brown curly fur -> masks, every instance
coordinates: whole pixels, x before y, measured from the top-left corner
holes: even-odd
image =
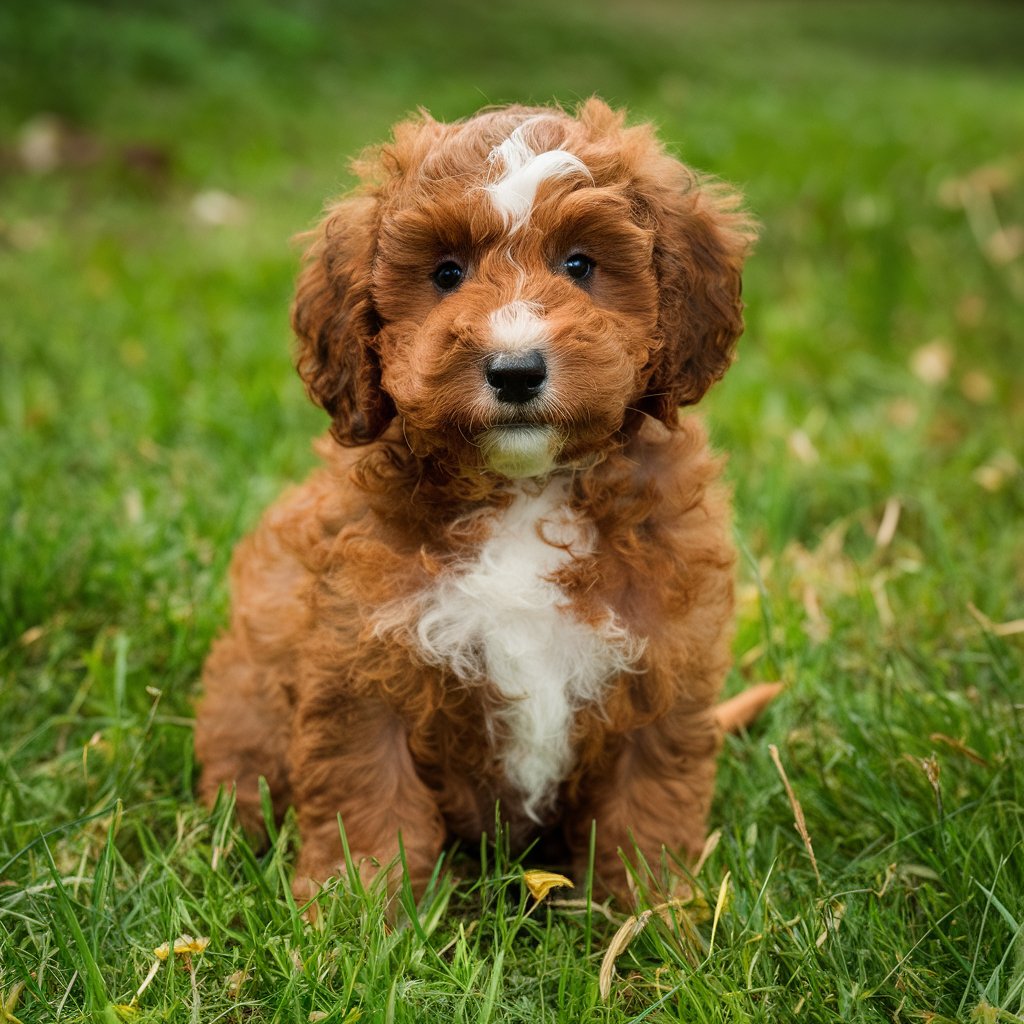
[[[295,888],[303,893],[341,869],[340,814],[355,860],[369,873],[395,856],[400,835],[415,889],[423,888],[450,832],[474,841],[493,824],[496,799],[517,843],[544,827],[561,827],[578,871],[586,864],[591,822],[596,821],[596,878],[613,892],[626,889],[619,850],[636,846],[656,865],[663,847],[693,857],[703,842],[720,737],[713,709],[729,663],[733,594],[728,502],[700,422],[677,414],[725,373],[741,329],[740,268],[754,234],[733,192],[701,178],[662,150],[648,126],[625,127],[622,115],[591,99],[572,117],[558,110],[508,107],[446,125],[422,115],[395,128],[393,141],[358,161],[362,187],[330,208],[311,239],[293,310],[298,368],[310,394],[332,416],[331,438],[318,444],[324,464],[306,483],[285,494],[235,552],[231,573],[233,617],[207,661],[196,729],[202,798],[211,803],[222,785],[236,786],[238,815],[248,829],[263,829],[257,778],[265,776],[277,815],[295,805],[303,838]],[[487,316],[521,294],[543,309],[558,403],[543,413],[559,439],[556,474],[568,481],[568,504],[596,536],[592,550],[567,558],[556,579],[578,623],[617,622],[646,644],[635,668],[605,681],[601,698],[576,708],[570,731],[571,764],[540,824],[523,812],[523,794],[508,782],[500,754],[502,695],[485,681],[471,686],[419,655],[411,630],[379,628],[381,608],[406,608],[473,557],[513,498],[514,484],[489,468],[477,440],[501,412],[486,398],[480,365],[489,345]],[[495,172],[487,156],[530,117],[537,150],[566,149],[584,162],[593,180],[570,175],[542,182],[526,227],[510,234],[482,188]],[[454,256],[472,270],[457,291],[441,295],[430,279],[439,262]],[[561,259],[584,250],[597,264],[585,288],[558,272]]]

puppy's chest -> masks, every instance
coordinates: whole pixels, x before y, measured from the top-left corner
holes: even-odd
[[[500,699],[488,727],[506,778],[522,796],[524,812],[539,820],[573,763],[570,736],[575,715],[582,706],[599,701],[610,678],[633,667],[641,646],[609,612],[595,622],[580,619],[558,578],[593,553],[596,538],[593,526],[567,506],[567,485],[556,478],[540,494],[519,493],[508,507],[495,516],[489,534],[471,559],[447,572],[421,597],[415,629],[416,643],[425,661],[445,667],[470,685],[491,685]]]

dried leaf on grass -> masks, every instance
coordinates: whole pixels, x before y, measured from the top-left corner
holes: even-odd
[[[226,980],[225,986],[228,995],[233,998],[238,998],[244,985],[251,979],[251,975],[245,971],[241,970],[232,973]]]
[[[184,933],[171,943],[164,943],[152,950],[156,958],[151,966],[147,975],[137,990],[130,1003],[122,1009],[133,1012],[139,999],[156,975],[162,963],[174,956],[181,956],[185,958],[186,967],[191,965],[191,957],[202,955],[205,951],[210,941],[208,937],[201,937],[195,938]],[[193,976],[193,987],[195,981]]]
[[[846,912],[846,904],[836,901],[830,901],[825,904],[823,911],[825,922],[825,928],[816,941],[816,948],[821,949],[827,940],[830,933],[837,933],[841,922]]]
[[[943,744],[977,764],[983,766],[988,767],[989,763],[981,754],[969,747],[961,741],[938,732],[932,732],[928,738],[933,742],[938,742]]]
[[[941,804],[941,789],[940,785],[941,765],[933,752],[926,758],[918,759],[918,763],[921,769],[924,773],[937,799]]]
[[[944,339],[938,338],[918,348],[912,353],[910,361],[911,370],[917,378],[927,385],[936,386],[945,382],[949,377],[955,358],[952,346]]]
[[[702,896],[693,896],[686,887],[687,897],[674,899],[629,917],[617,930],[604,954],[599,974],[599,991],[601,998],[606,1000],[610,994],[616,960],[645,929],[653,918],[668,920],[676,911],[681,911],[692,935],[696,938],[696,931],[693,925],[713,917],[711,943],[713,944],[719,921],[728,903],[728,894],[731,875],[727,871],[720,886],[713,915],[709,915],[707,903]],[[709,835],[691,874],[696,877],[717,846],[721,838],[721,830],[716,830]]]
[[[184,955],[189,954],[202,955],[209,943],[209,938],[205,937],[194,938],[184,933],[172,943],[165,943],[155,948],[153,952],[161,961],[166,960],[172,955]]]
[[[990,493],[999,493],[1016,481],[1021,474],[1021,467],[1015,456],[1006,450],[998,450],[984,463],[978,466],[971,474],[972,480],[986,491]]]
[[[129,1005],[132,1009],[136,1004],[143,993],[150,984],[161,966],[162,960],[157,958],[151,966],[149,971],[145,978],[138,988]]]
[[[653,919],[669,920],[675,912],[681,912],[688,931],[692,937],[697,937],[692,921],[707,920],[707,905],[701,898],[673,899],[629,917],[617,930],[603,956],[599,976],[599,991],[601,998],[605,1000],[609,997],[614,976],[616,960],[645,929]],[[727,872],[721,884],[713,916],[712,935],[711,942],[713,943],[720,917],[728,903],[728,888],[731,875]]]
[[[960,392],[971,402],[978,405],[985,405],[991,403],[995,397],[996,391],[995,384],[991,376],[978,370],[970,370],[965,373],[960,382]]]
[[[716,829],[708,835],[699,857],[692,870],[692,875],[696,878],[700,873],[705,864],[717,847],[721,839],[722,833],[722,829]],[[763,684],[766,685],[777,685],[775,684]]]
[[[797,429],[790,434],[787,444],[789,451],[797,460],[805,465],[816,465],[820,460],[820,455],[808,434],[803,430]]]
[[[1001,623],[996,623],[983,613],[972,603],[968,603],[967,607],[972,616],[976,619],[985,631],[999,637],[1006,637],[1015,635],[1024,634],[1024,618]]]
[[[875,536],[876,547],[881,549],[889,546],[893,541],[900,518],[902,507],[898,498],[890,497],[886,503],[881,522]]]
[[[523,879],[532,896],[539,902],[545,899],[552,889],[565,887],[574,888],[574,883],[564,875],[542,870],[528,870],[523,872]]]
[[[729,885],[731,878],[731,872],[727,871],[724,876],[721,883],[713,917],[712,930],[711,936],[709,944],[709,948],[713,948],[718,925],[722,914],[727,904]]]
[[[809,833],[806,824],[802,808],[794,793],[780,758],[778,748],[774,745],[769,745],[769,751],[778,772],[782,780],[794,814],[795,826],[803,841],[806,848],[819,886],[821,885],[821,878]]]
[[[599,992],[602,999],[606,1000],[610,994],[616,959],[625,951],[635,938],[643,932],[655,911],[650,909],[630,917],[622,924],[613,937],[603,957],[599,975]]]

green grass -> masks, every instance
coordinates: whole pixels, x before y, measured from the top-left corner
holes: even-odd
[[[268,3],[15,3],[0,9],[0,767],[0,1008],[19,1021],[649,1021],[1014,1021],[1024,1014],[1024,681],[1021,634],[997,628],[1024,617],[1024,200],[1024,19],[1013,3],[698,3],[562,4]],[[311,929],[288,896],[296,833],[289,819],[270,853],[253,855],[222,806],[212,815],[194,803],[190,716],[201,660],[226,614],[225,568],[232,545],[269,500],[312,464],[308,440],[325,426],[290,370],[287,309],[298,254],[288,242],[348,180],[344,160],[419,104],[446,118],[501,100],[572,102],[595,91],[653,121],[684,159],[742,185],[764,233],[747,275],[748,326],[739,363],[703,406],[717,444],[729,453],[743,559],[735,689],[747,679],[784,679],[789,687],[749,736],[726,742],[713,821],[722,838],[697,880],[703,902],[673,919],[653,918],[620,957],[608,1000],[598,993],[599,964],[622,918],[588,906],[533,905],[502,845],[452,852],[418,913],[397,930],[386,927],[380,893],[336,892]],[[61,118],[66,154],[51,171],[23,166],[24,127],[41,113]],[[210,939],[204,952],[163,964],[129,1013],[158,946],[185,933]],[[213,189],[235,196],[239,214],[218,227],[195,217],[193,198]],[[819,882],[768,747],[775,744],[807,821]],[[887,504],[901,513],[889,543],[877,542]]]

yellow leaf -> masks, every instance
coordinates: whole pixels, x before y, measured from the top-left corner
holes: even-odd
[[[14,1015],[14,1011],[24,987],[24,982],[17,982],[2,1000],[4,1001],[0,1005],[0,1021],[9,1022],[12,1024],[21,1024],[18,1018]]]
[[[539,902],[546,898],[552,888],[561,887],[574,887],[573,882],[568,878],[560,874],[541,870],[531,870],[523,872],[523,879],[534,898]]]
[[[729,885],[731,877],[731,872],[726,871],[721,883],[713,915],[711,937],[709,943],[709,952],[713,948],[718,925],[723,911],[727,907],[729,898]]]
[[[154,954],[161,960],[167,960],[172,953],[176,955],[191,954],[202,955],[209,943],[209,938],[205,937],[194,938],[186,933],[177,938],[173,944],[164,943],[153,950]]]

